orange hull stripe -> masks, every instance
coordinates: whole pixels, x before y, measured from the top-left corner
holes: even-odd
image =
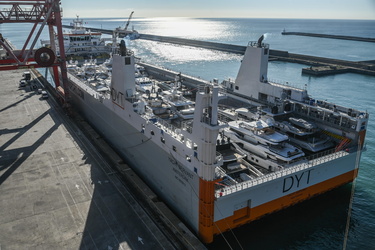
[[[214,204],[214,196],[213,196],[215,189],[214,185],[216,181],[207,181],[200,178],[199,199],[199,237],[203,242],[208,243],[212,242],[214,234],[213,229],[213,224]]]
[[[335,188],[351,182],[355,179],[358,173],[358,169],[357,169],[344,174],[312,186],[279,198],[258,206],[253,208],[246,207],[238,210],[234,212],[233,216],[228,217],[214,223],[217,224],[213,227],[215,236],[220,233],[237,227],[255,220],[260,218],[266,215],[277,211],[300,202],[308,199],[314,196],[328,191]]]

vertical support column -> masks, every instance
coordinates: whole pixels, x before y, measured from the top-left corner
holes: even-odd
[[[53,7],[55,19],[55,23],[57,28],[57,32],[60,54],[60,65],[62,80],[65,96],[65,103],[68,103],[70,98],[69,91],[68,81],[66,64],[66,60],[64,48],[63,33],[62,26],[62,22],[60,8],[59,3],[60,5],[60,0],[54,0],[53,3]]]
[[[25,51],[28,44],[38,24],[36,21],[33,26],[31,31],[30,31],[29,35],[26,40],[20,54],[21,59],[22,58],[24,58]],[[31,47],[30,49],[32,49]]]
[[[55,53],[56,54],[55,36],[54,32],[53,25],[49,24],[48,27],[49,31],[50,43],[51,48]]]
[[[53,73],[55,85],[56,90],[60,85],[60,80],[58,72],[58,66],[53,66]]]
[[[199,189],[199,236],[202,241],[207,244],[213,242],[214,232],[213,228],[214,226],[213,222],[214,216],[214,185],[215,181],[207,181],[200,178]]]

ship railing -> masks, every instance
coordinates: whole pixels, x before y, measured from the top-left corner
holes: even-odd
[[[287,82],[283,82],[279,80],[275,79],[272,79],[268,78],[267,80],[269,83],[283,86],[288,87],[290,89],[302,90],[306,90],[306,84],[303,89],[299,86],[295,84]]]
[[[344,124],[343,122],[341,125],[339,120],[338,120],[326,117],[323,117],[323,115],[319,114],[312,113],[312,112],[308,114],[307,111],[300,109],[295,109],[294,111],[303,117],[305,117],[312,120],[317,122],[323,124],[340,129],[344,127],[350,129],[355,130],[356,126],[356,122],[350,122],[350,121]]]
[[[166,121],[162,119],[158,118],[157,120],[159,124],[163,127],[165,133],[166,132],[171,134],[175,134],[176,132],[176,127]]]
[[[330,150],[323,151],[306,157],[305,158],[310,161],[319,158],[335,153],[335,149],[328,149]]]
[[[215,175],[216,179],[218,179],[224,177],[226,174],[225,170],[221,167],[220,166],[216,166],[215,171]]]
[[[163,130],[163,133],[167,133],[172,135],[173,137],[178,138],[182,141],[183,141],[183,137],[181,133],[181,129],[178,128],[165,120],[164,120],[160,118],[154,118],[150,116],[149,119],[156,119],[156,123],[158,123],[158,125],[157,126]]]
[[[186,131],[191,134],[192,132],[192,127],[190,123],[191,122],[186,121],[182,121],[181,124],[181,129]]]
[[[255,178],[251,180],[239,183],[226,187],[221,187],[215,191],[215,198],[219,198],[223,196],[232,194],[245,189],[266,183],[273,180],[290,175],[295,173],[312,167],[318,165],[331,161],[335,159],[340,158],[349,154],[348,152],[344,151],[340,151],[335,153],[331,154],[306,162],[275,172]]]
[[[232,118],[231,120],[231,118],[224,114],[219,112],[218,115],[218,120],[223,123],[227,123],[233,120]]]
[[[258,41],[249,41],[248,44],[248,46],[255,47],[259,47],[259,45]],[[263,47],[267,49],[269,48],[269,44],[265,43],[261,43],[261,47]]]
[[[222,165],[223,161],[223,156],[220,152],[216,151],[216,154],[215,163],[219,165]]]
[[[77,85],[79,86],[95,98],[98,99],[101,97],[103,97],[102,95],[97,93],[92,87],[84,83],[72,74],[68,74],[68,80],[73,82]]]

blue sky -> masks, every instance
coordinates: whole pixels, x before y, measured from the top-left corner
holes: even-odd
[[[134,0],[130,1],[122,0],[61,0],[64,13],[64,17],[73,17],[77,14],[81,17],[118,17],[127,18],[131,11],[135,11],[134,17],[232,17],[255,18],[306,18],[329,19],[371,19],[375,20],[375,0]]]

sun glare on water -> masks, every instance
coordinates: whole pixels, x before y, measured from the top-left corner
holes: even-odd
[[[163,36],[168,36],[181,37],[193,39],[217,39],[224,35],[224,31],[228,29],[227,25],[221,22],[204,19],[182,18],[151,18],[147,19],[144,19],[143,22],[147,23],[148,29],[142,31],[143,33],[160,35]]]
[[[186,18],[169,18],[150,18],[139,20],[138,21],[142,27],[142,33],[147,34],[151,34],[163,36],[167,36],[197,40],[222,42],[220,41],[228,34],[227,30],[229,29],[228,25],[223,22],[206,19]],[[205,49],[179,45],[175,45],[166,43],[159,43],[148,41],[138,41],[135,43],[142,43],[142,51],[138,51],[138,53],[147,52],[151,52],[151,54],[157,56],[158,60],[170,60],[178,63],[198,61],[221,61],[226,59],[237,58],[237,55],[231,54]]]

